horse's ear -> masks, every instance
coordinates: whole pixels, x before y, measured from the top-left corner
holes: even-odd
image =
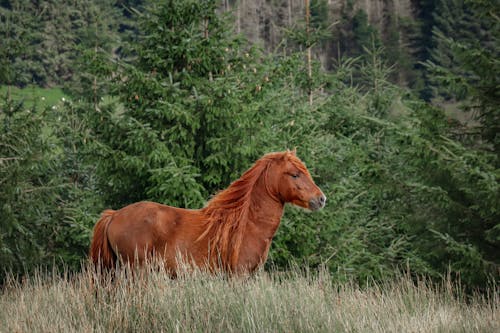
[[[294,150],[287,149],[286,153],[287,155],[291,155],[296,156],[296,148],[292,149]]]

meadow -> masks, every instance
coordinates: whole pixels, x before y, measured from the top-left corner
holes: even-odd
[[[60,87],[46,88],[31,85],[23,88],[3,86],[0,86],[0,96],[4,96],[9,95],[14,100],[18,102],[23,102],[23,105],[27,108],[33,108],[34,106],[38,106],[42,108],[55,106],[63,100],[68,99],[68,97],[63,91]]]
[[[500,331],[500,299],[497,286],[488,292],[473,296],[462,293],[460,287],[446,280],[437,286],[423,279],[416,281],[405,275],[391,282],[360,286],[353,283],[333,283],[328,272],[305,272],[298,269],[287,272],[261,272],[249,278],[230,278],[195,272],[171,279],[160,269],[154,268],[131,275],[127,270],[118,272],[114,282],[98,277],[87,268],[78,274],[38,273],[20,283],[10,279],[0,293],[0,332],[496,332]]]

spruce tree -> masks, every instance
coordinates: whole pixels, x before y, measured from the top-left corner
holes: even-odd
[[[5,273],[21,274],[31,272],[37,267],[57,265],[73,269],[80,268],[81,259],[87,254],[89,234],[94,221],[102,207],[94,186],[93,167],[84,157],[84,142],[88,140],[88,131],[69,101],[62,101],[50,108],[41,108],[36,100],[32,106],[25,106],[23,101],[3,96],[0,102],[0,201],[0,259],[2,263],[0,274],[0,282],[5,277]]]
[[[431,52],[431,58],[427,63],[427,68],[432,78],[437,91],[449,98],[453,98],[461,102],[464,111],[475,112],[476,118],[481,122],[480,135],[490,146],[498,155],[500,151],[500,140],[499,133],[500,115],[498,107],[500,100],[498,88],[499,84],[498,74],[499,70],[500,44],[500,31],[499,10],[494,1],[484,1],[474,0],[468,1],[460,0],[446,1],[442,0],[437,4],[435,18],[436,24],[433,30],[433,36],[434,46]]]
[[[23,86],[46,78],[46,74],[41,70],[42,66],[39,60],[36,44],[39,44],[42,37],[40,30],[40,23],[37,19],[37,7],[30,1],[7,1],[0,3],[0,84],[19,86]]]
[[[100,154],[99,168],[102,188],[107,195],[107,202],[115,207],[135,201],[148,199],[184,207],[199,207],[209,195],[226,186],[263,152],[264,147],[256,148],[260,140],[256,134],[262,130],[262,118],[270,111],[261,109],[257,102],[265,86],[271,83],[272,72],[266,72],[266,65],[260,64],[260,54],[254,49],[245,49],[242,39],[231,31],[228,18],[217,14],[215,1],[152,2],[138,16],[138,36],[130,44],[126,52],[130,57],[119,62],[111,88],[113,99],[109,104],[101,103],[99,110],[91,115]]]

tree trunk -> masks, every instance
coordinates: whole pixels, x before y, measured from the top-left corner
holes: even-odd
[[[311,46],[309,42],[310,34],[310,4],[309,0],[305,0],[305,14],[306,24],[307,48],[307,67],[308,71],[309,87],[308,95],[309,99],[309,104],[311,105],[313,104],[312,87],[312,63]]]

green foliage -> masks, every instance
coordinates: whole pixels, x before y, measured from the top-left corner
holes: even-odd
[[[382,280],[395,277],[401,269],[437,278],[450,272],[469,287],[483,287],[498,276],[500,236],[498,155],[495,147],[497,128],[497,55],[496,29],[495,12],[489,1],[466,2],[461,8],[425,2],[427,19],[436,21],[432,68],[437,82],[446,83],[448,96],[461,96],[470,108],[479,109],[488,146],[472,137],[463,138],[463,129],[446,117],[441,109],[429,105],[392,82],[405,68],[399,34],[394,23],[392,36],[382,38],[362,11],[346,10],[338,31],[341,47],[357,57],[341,57],[332,72],[326,72],[314,60],[309,68],[302,51],[265,55],[232,32],[230,17],[218,14],[216,1],[120,1],[128,7],[119,27],[116,23],[117,8],[110,3],[81,2],[64,6],[56,1],[44,3],[0,2],[2,42],[9,47],[0,48],[2,99],[0,106],[0,261],[17,273],[60,259],[75,268],[86,255],[92,225],[103,208],[119,208],[134,201],[151,200],[176,206],[199,208],[209,197],[239,177],[263,153],[295,147],[328,198],[326,209],[313,214],[287,207],[270,252],[270,265],[283,269],[295,261],[310,267],[326,267],[334,280]],[[326,1],[312,1],[310,34],[300,29],[289,35],[303,49],[324,40],[327,28]],[[13,84],[22,85],[34,80],[42,86],[66,78],[66,95],[54,88],[41,99],[48,91],[36,88],[16,89]],[[24,20],[16,20],[21,12],[40,14],[40,21]],[[415,32],[415,41],[425,39],[424,26],[406,26]],[[36,58],[31,49],[45,44],[44,50]],[[431,19],[430,12],[434,5],[444,10]],[[480,31],[478,43],[465,29]],[[477,18],[462,28],[457,25],[471,17]],[[65,45],[59,45],[53,37],[60,34]],[[55,11],[40,13],[42,6]],[[425,57],[418,48],[415,57]]]
[[[40,69],[41,65],[35,49],[34,44],[38,43],[41,37],[38,24],[26,14],[31,12],[31,8],[30,1],[8,1],[0,4],[0,84],[15,85],[25,85],[31,83],[33,75]]]
[[[72,31],[76,33],[74,50],[72,50],[74,58],[71,62],[74,72],[71,76],[64,84],[65,89],[70,92],[73,96],[79,97],[91,102],[94,106],[98,103],[98,99],[106,94],[109,88],[109,82],[96,79],[99,77],[109,79],[112,75],[111,68],[107,64],[110,58],[116,56],[114,49],[119,45],[120,38],[117,32],[118,19],[116,9],[112,6],[113,2],[109,1],[101,1],[97,3],[94,1],[85,1],[79,3],[85,8],[82,13],[81,17],[75,18],[72,24],[75,26]],[[123,19],[124,22],[128,21]]]
[[[309,23],[308,25],[304,8],[304,17],[299,20],[298,26],[294,26],[291,30],[287,31],[288,38],[294,43],[293,47],[299,49],[312,47],[325,42],[331,35],[330,29],[331,23],[328,16],[328,3],[324,0],[312,0],[309,5]]]
[[[0,84],[23,86],[30,84],[35,84],[43,87],[62,86],[73,80],[75,75],[74,69],[82,47],[89,45],[95,46],[94,37],[99,34],[101,40],[113,38],[108,27],[114,24],[113,18],[116,11],[111,1],[103,1],[97,2],[89,0],[69,2],[57,0],[37,2],[21,0],[0,2],[0,65]],[[106,15],[106,24],[102,20],[100,26],[95,23],[97,18]],[[98,34],[88,34],[93,30],[97,30]],[[105,46],[109,48],[113,46],[108,42]]]
[[[343,87],[323,103],[317,113],[329,116],[322,126],[315,132],[316,140],[322,142],[322,146],[309,148],[306,153],[314,159],[314,172],[329,201],[323,213],[304,216],[296,211],[288,211],[273,245],[271,257],[275,265],[281,266],[292,260],[298,260],[312,266],[327,266],[337,279],[384,279],[394,275],[394,267],[408,268],[416,274],[439,276],[449,271],[457,276],[468,286],[484,286],[490,280],[498,277],[498,230],[499,174],[495,167],[497,160],[495,155],[468,148],[450,137],[451,127],[441,110],[430,107],[399,90],[386,81],[389,73],[386,67],[382,66],[376,49],[372,54],[372,61],[362,64],[365,85],[356,90]],[[354,66],[338,69],[348,77]]]
[[[445,94],[446,97],[453,97],[462,102],[465,111],[475,112],[482,126],[481,135],[497,154],[500,152],[500,142],[499,133],[500,115],[498,107],[500,100],[498,87],[500,66],[498,61],[500,54],[500,23],[498,6],[494,6],[494,1],[471,1],[455,0],[450,3],[443,1],[439,3],[433,35],[435,46],[432,52],[432,57],[427,63],[427,68],[439,93]]]
[[[328,12],[329,14],[328,1],[326,0],[311,0],[310,4],[311,26],[314,28],[319,30],[328,28],[329,23],[330,25]]]
[[[87,251],[90,227],[99,209],[98,198],[89,186],[92,182],[89,178],[92,173],[86,167],[80,153],[82,141],[85,131],[71,109],[66,109],[70,102],[62,103],[44,109],[33,106],[28,108],[20,101],[8,98],[5,94],[0,105],[0,181],[1,185],[0,198],[1,205],[0,210],[1,221],[0,236],[0,258],[3,270],[0,274],[2,280],[7,269],[16,273],[29,272],[38,265],[65,264],[78,269],[82,257]]]
[[[43,140],[39,140],[42,130],[40,123],[41,116],[31,111],[22,111],[22,104],[4,98],[2,102],[1,123],[1,175],[0,179],[2,184],[1,201],[2,231],[0,240],[1,258],[6,268],[22,269],[24,265],[31,268],[38,263],[37,259],[44,254],[38,248],[39,241],[47,236],[36,229],[50,217],[43,202],[59,184],[53,184],[52,179],[46,176],[52,166],[50,162],[60,152],[50,149],[48,144],[43,144],[51,141],[50,134],[45,131]],[[35,211],[40,211],[40,216],[32,216]],[[43,163],[35,163],[38,159]],[[25,223],[19,223],[20,219]]]
[[[117,103],[100,106],[101,112],[91,116],[96,127],[99,148],[107,156],[101,165],[104,192],[109,194],[111,203],[121,205],[146,198],[181,206],[196,206],[203,202],[203,186],[199,183],[213,184],[222,181],[208,170],[200,177],[200,168],[222,168],[226,172],[233,167],[216,156],[206,159],[212,147],[227,146],[236,142],[231,131],[239,120],[238,114],[230,118],[231,105],[236,106],[229,84],[235,82],[237,78],[230,74],[231,66],[239,66],[243,55],[237,53],[238,42],[228,38],[229,34],[221,25],[214,11],[214,4],[194,2],[170,2],[166,4],[152,3],[140,17],[139,27],[141,34],[137,43],[131,46],[128,52],[134,56],[130,64],[122,63],[119,72],[121,77],[112,88],[119,99]]]
[[[378,48],[380,46],[380,42],[377,30],[368,23],[368,17],[366,13],[362,10],[358,10],[354,16],[352,20],[353,32],[354,37],[354,41],[357,46],[359,52],[361,53],[362,49],[365,48],[370,47],[372,43],[375,43]],[[355,53],[352,55],[360,55]]]
[[[360,9],[355,12],[352,7],[351,9],[344,9],[342,12],[342,19],[338,26],[336,34],[340,49],[338,54],[350,57],[363,56],[366,48],[370,49],[374,44],[377,48],[382,45],[382,41],[380,37],[380,32],[368,22],[368,16],[366,12]]]

